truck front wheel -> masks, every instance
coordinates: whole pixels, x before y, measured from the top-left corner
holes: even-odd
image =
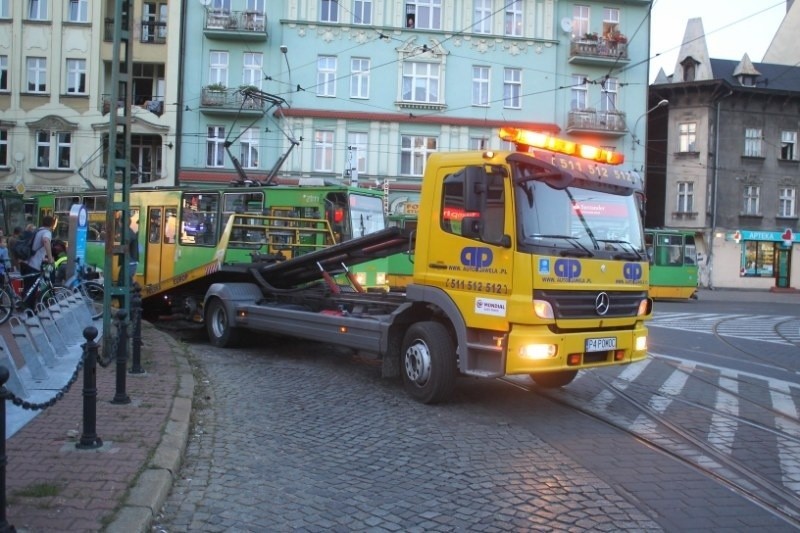
[[[436,322],[421,322],[412,325],[404,335],[401,364],[405,389],[412,398],[426,404],[437,403],[446,399],[451,393],[455,385],[456,371],[455,347],[445,326]]]
[[[207,304],[205,315],[206,328],[210,342],[215,346],[222,347],[234,347],[239,343],[241,336],[241,329],[232,326],[231,320],[225,307],[219,298],[212,298]]]
[[[531,374],[529,375],[538,386],[545,388],[557,388],[565,386],[572,382],[577,374],[577,370],[570,370],[566,371],[546,372],[541,373]]]

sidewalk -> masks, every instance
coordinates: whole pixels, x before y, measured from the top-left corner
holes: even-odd
[[[96,433],[103,445],[95,450],[78,450],[75,446],[83,432],[83,372],[60,401],[40,413],[6,442],[7,467],[6,474],[7,522],[20,532],[103,531],[126,533],[148,531],[153,517],[159,511],[172,485],[172,475],[178,471],[188,435],[194,386],[194,380],[186,358],[187,347],[143,321],[141,364],[147,373],[139,375],[126,374],[126,391],[131,400],[130,404],[112,404],[116,389],[116,369],[113,363],[105,368],[97,366]]]

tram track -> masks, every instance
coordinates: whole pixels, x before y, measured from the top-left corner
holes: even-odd
[[[571,408],[635,438],[643,444],[658,451],[724,485],[793,527],[800,528],[800,497],[793,491],[778,483],[731,456],[715,448],[713,444],[698,436],[628,392],[629,381],[623,387],[613,384],[614,378],[610,379],[594,374],[590,374],[602,388],[622,400],[653,423],[657,431],[644,431],[641,424],[635,427],[623,417],[593,409],[580,399],[570,396],[568,389],[545,389],[508,378],[499,378],[502,382],[533,393],[564,406]],[[740,422],[746,423],[755,429],[785,439],[795,444],[800,443],[800,437],[741,417]],[[689,401],[682,401],[683,406],[730,417],[729,413]],[[658,393],[643,386],[635,385],[636,392]]]

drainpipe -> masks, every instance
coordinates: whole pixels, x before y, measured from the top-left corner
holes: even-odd
[[[181,156],[184,104],[184,95],[183,91],[184,79],[184,67],[182,64],[178,66],[177,87],[177,122],[175,131],[176,135],[175,144],[175,158],[173,171],[174,175],[174,182],[175,186],[180,186],[179,175]],[[187,13],[188,11],[187,0],[182,0],[181,5],[181,50],[186,50],[186,37],[188,33],[186,26]]]
[[[708,276],[708,281],[707,285],[709,289],[713,290],[712,276],[713,268],[713,258],[714,242],[716,231],[718,199],[719,159],[720,130],[719,129],[721,101],[733,94],[733,90],[729,90],[727,94],[720,97],[716,100],[715,121],[714,129],[715,133],[714,164],[714,170],[712,190],[712,215],[710,236],[708,241],[709,245],[708,256],[706,261]]]

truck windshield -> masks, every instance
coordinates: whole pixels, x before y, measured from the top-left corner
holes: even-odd
[[[356,194],[350,194],[349,199],[352,234],[353,238],[361,237],[386,228],[383,207],[383,203],[381,198]]]
[[[601,191],[571,186],[559,190],[542,181],[531,180],[517,183],[515,193],[521,247],[548,247],[553,254],[609,257],[630,260],[644,260],[643,233],[634,195],[622,196]]]

